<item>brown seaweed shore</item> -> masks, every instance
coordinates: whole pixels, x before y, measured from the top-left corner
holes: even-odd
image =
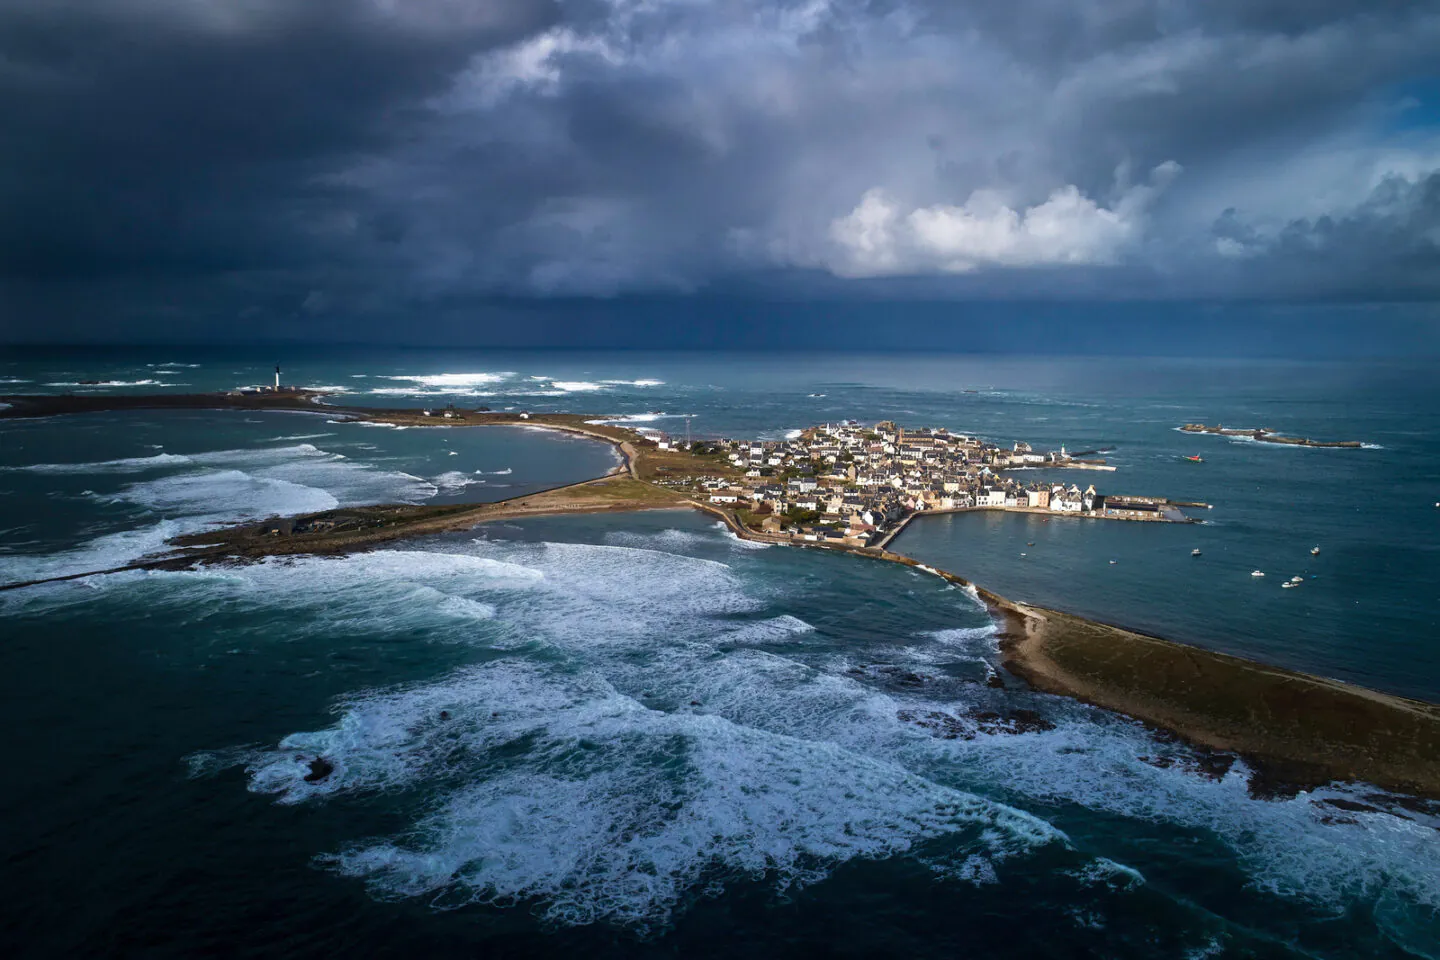
[[[1285,794],[1335,781],[1353,781],[1420,797],[1440,799],[1440,707],[1158,638],[1054,610],[1017,603],[973,585],[969,580],[883,548],[816,543],[800,544],[918,568],[976,593],[997,621],[1005,669],[1036,689],[1081,700],[1157,727],[1221,757],[1243,757],[1255,773],[1250,786],[1259,795]],[[794,543],[745,527],[731,510],[694,500],[650,481],[718,466],[688,454],[660,451],[634,431],[577,414],[503,414],[464,412],[457,418],[424,417],[419,411],[337,407],[321,403],[318,394],[241,395],[1,397],[0,417],[30,417],[124,409],[205,408],[304,410],[355,419],[429,426],[520,425],[562,430],[615,444],[625,459],[618,474],[495,503],[430,506],[394,505],[344,509],[220,528],[176,539],[175,553],[112,569],[52,579],[67,580],[126,570],[179,569],[300,554],[344,554],[411,537],[460,530],[504,519],[555,514],[693,508],[721,518],[737,536],[755,541]],[[0,590],[24,588],[46,581],[0,584]],[[1396,798],[1375,797],[1373,802],[1390,810]]]

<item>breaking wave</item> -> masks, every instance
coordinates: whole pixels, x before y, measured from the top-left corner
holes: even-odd
[[[1071,850],[1062,831],[1018,807],[1087,811],[1162,828],[1215,847],[1212,881],[1243,873],[1252,891],[1338,911],[1360,899],[1381,904],[1400,926],[1440,906],[1440,853],[1433,841],[1436,817],[1363,812],[1336,824],[1320,800],[1351,797],[1348,787],[1272,803],[1249,798],[1243,763],[1202,776],[1188,746],[1155,740],[1140,724],[1077,703],[983,682],[999,660],[994,628],[965,593],[888,568],[839,589],[816,586],[807,553],[736,554],[708,527],[649,532],[611,530],[607,545],[488,541],[190,574],[167,574],[177,606],[245,602],[282,606],[290,634],[406,630],[435,642],[473,645],[484,662],[420,683],[354,693],[339,703],[334,724],[288,735],[272,748],[195,757],[197,771],[243,762],[251,789],[291,805],[376,794],[415,798],[404,827],[388,836],[357,838],[322,857],[321,866],[364,881],[381,898],[421,897],[437,906],[527,903],[557,925],[608,922],[652,929],[697,897],[744,879],[784,891],[814,882],[856,858],[913,857],[943,876],[969,883],[1008,883],[1014,869],[1058,869],[1082,886],[1125,891],[1145,884],[1134,867]],[[906,632],[894,618],[900,605],[954,603],[956,627]],[[861,608],[887,618],[885,631],[852,622]],[[801,617],[799,606],[812,591],[830,592]],[[332,772],[312,777],[317,756]]]
[[[517,375],[512,372],[475,372],[471,373],[444,373],[438,374],[387,376],[379,378],[397,381],[403,381],[434,388],[470,388],[500,383]]]
[[[0,577],[5,581],[33,580],[118,567],[167,550],[166,540],[220,523],[321,511],[343,506],[389,502],[421,502],[438,494],[438,486],[418,477],[364,465],[306,443],[278,447],[224,450],[184,455],[168,454],[80,464],[41,464],[6,469],[48,474],[139,474],[167,471],[166,475],[133,481],[106,495],[88,494],[94,500],[136,508],[153,521],[137,529],[103,536],[72,549],[48,555],[14,555],[0,560]]]

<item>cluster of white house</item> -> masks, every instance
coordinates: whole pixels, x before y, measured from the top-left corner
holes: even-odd
[[[1145,519],[1157,518],[1162,499],[1115,498],[1109,507],[1093,486],[1042,482],[1025,483],[998,473],[1008,468],[1068,465],[1071,458],[1063,451],[1038,455],[1023,441],[1008,449],[942,429],[907,430],[887,421],[868,427],[849,421],[813,428],[794,439],[775,442],[719,442],[732,464],[744,473],[743,479],[702,478],[699,483],[711,503],[747,508],[762,516],[762,527],[775,532],[784,528],[797,537],[865,543],[905,516],[924,510],[1013,509]]]

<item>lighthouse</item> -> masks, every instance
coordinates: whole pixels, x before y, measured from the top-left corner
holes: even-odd
[[[281,384],[280,381],[280,367],[277,363],[275,370],[274,391],[279,392]]]

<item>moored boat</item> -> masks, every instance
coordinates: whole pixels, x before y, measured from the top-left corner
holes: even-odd
[[[1251,574],[1252,577],[1264,577],[1265,575],[1263,571],[1258,570],[1254,570]]]

